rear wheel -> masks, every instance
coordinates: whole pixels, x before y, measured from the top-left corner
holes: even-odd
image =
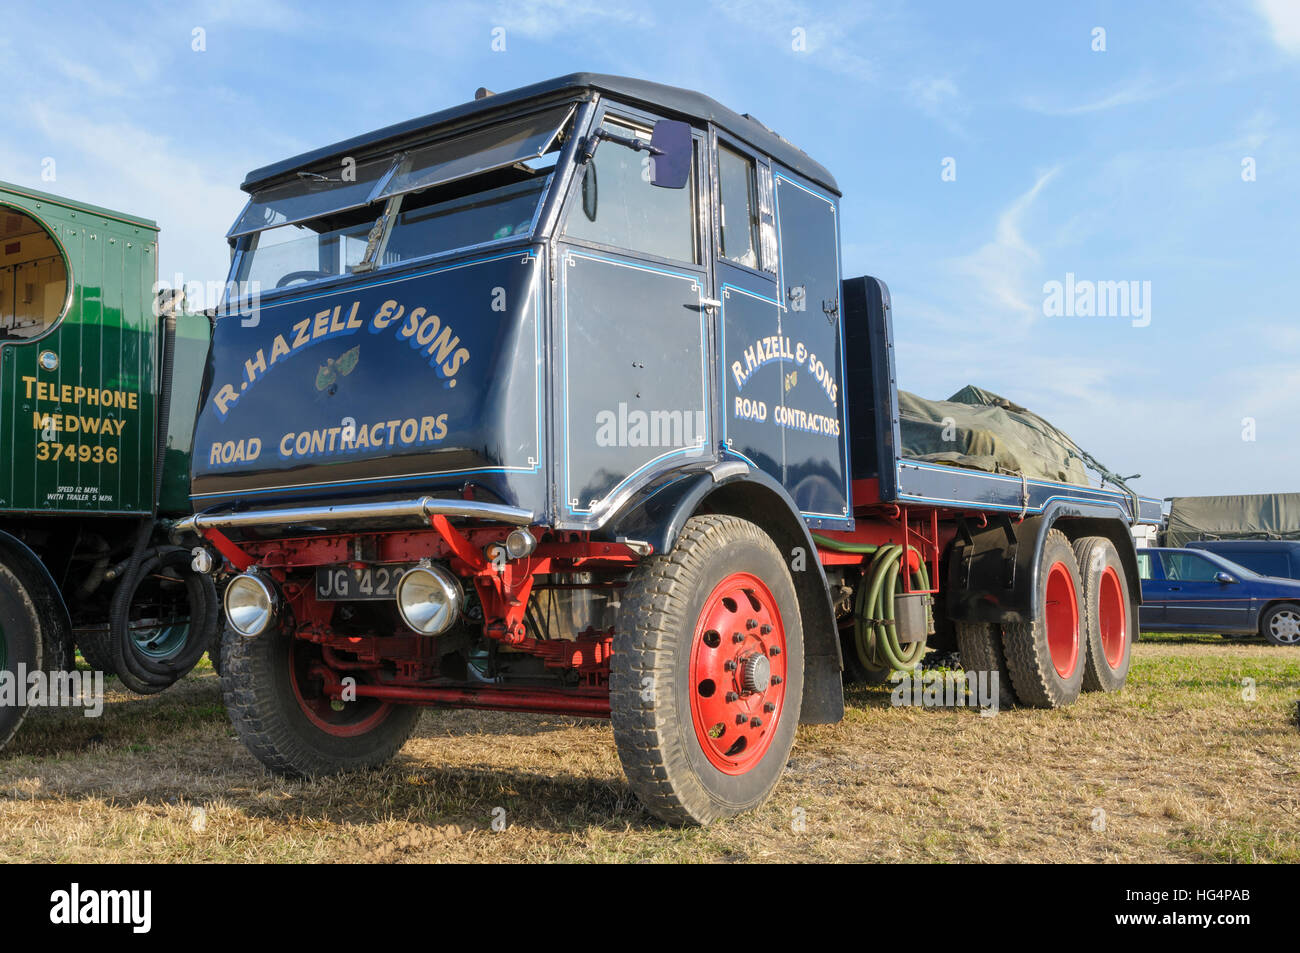
[[[26,678],[20,678],[20,668],[26,673],[41,671],[44,661],[40,617],[35,603],[18,577],[4,565],[0,565],[0,673],[7,684],[0,687],[0,748],[7,744],[26,717]]]
[[[998,625],[993,623],[954,622],[956,639],[961,666],[964,670],[978,673],[987,672],[990,678],[997,676],[997,693],[999,708],[1008,708],[1016,704],[1016,698],[1003,649],[1002,634]]]
[[[1086,653],[1083,687],[1084,691],[1116,691],[1124,686],[1131,663],[1131,649],[1137,625],[1137,614],[1126,573],[1114,544],[1104,537],[1084,537],[1073,543],[1081,579],[1082,624],[1085,636]]]
[[[1300,646],[1300,605],[1292,603],[1282,603],[1267,610],[1261,619],[1260,630],[1264,638],[1273,645],[1286,646]]]
[[[1033,707],[1054,708],[1074,703],[1080,693],[1085,665],[1086,649],[1082,636],[1080,609],[1080,580],[1077,560],[1069,540],[1059,531],[1050,529],[1044,542],[1038,569],[1037,590],[1034,595],[1037,620],[1031,623],[1007,623],[1003,625],[1003,644],[1008,670],[1019,702]]]
[[[671,823],[702,824],[755,808],[771,795],[785,767],[799,721],[803,681],[803,633],[793,581],[777,547],[757,525],[735,517],[710,514],[689,519],[672,553],[647,558],[634,571],[622,600],[611,674],[611,719],[618,751],[632,789],[653,814]]]
[[[333,700],[324,693],[322,679],[313,673],[313,666],[321,662],[319,646],[297,639],[279,628],[272,628],[254,638],[245,638],[227,627],[222,644],[222,689],[226,706],[236,732],[247,748],[273,772],[293,777],[314,777],[377,767],[391,759],[411,735],[420,717],[420,708],[363,698],[347,703]]]

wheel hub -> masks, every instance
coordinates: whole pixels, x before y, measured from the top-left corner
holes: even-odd
[[[1300,640],[1300,615],[1287,611],[1279,613],[1273,618],[1270,627],[1274,636],[1280,640],[1288,643]]]
[[[741,663],[741,682],[742,692],[746,694],[761,692],[770,686],[771,672],[771,665],[766,655],[756,652],[745,657]]]
[[[742,775],[759,762],[770,745],[783,710],[786,671],[785,632],[775,598],[762,580],[750,573],[733,573],[722,580],[705,601],[693,637],[690,661],[691,712],[696,735],[705,756],[720,772]]]

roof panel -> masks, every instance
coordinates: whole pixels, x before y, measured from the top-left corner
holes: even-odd
[[[768,155],[788,169],[839,195],[838,187],[830,172],[797,147],[747,115],[740,115],[701,93],[648,81],[595,73],[573,73],[466,103],[386,127],[256,169],[248,174],[241,188],[250,192],[270,180],[339,156],[378,149],[385,144],[416,136],[442,125],[509,108],[524,103],[592,90],[662,113],[713,124]]]

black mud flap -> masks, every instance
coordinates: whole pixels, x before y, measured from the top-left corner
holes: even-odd
[[[805,655],[805,667],[804,690],[800,719],[800,724],[830,724],[842,721],[844,714],[844,699],[840,660],[830,655]]]

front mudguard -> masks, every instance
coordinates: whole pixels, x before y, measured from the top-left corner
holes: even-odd
[[[791,497],[775,479],[742,461],[727,459],[700,469],[676,471],[646,487],[604,524],[595,537],[622,542],[657,553],[671,552],[686,522],[697,513],[723,513],[747,519],[764,529],[786,556],[799,600],[805,640],[805,678],[801,723],[833,723],[842,719],[844,707],[842,681],[843,660],[828,583],[812,536]]]

